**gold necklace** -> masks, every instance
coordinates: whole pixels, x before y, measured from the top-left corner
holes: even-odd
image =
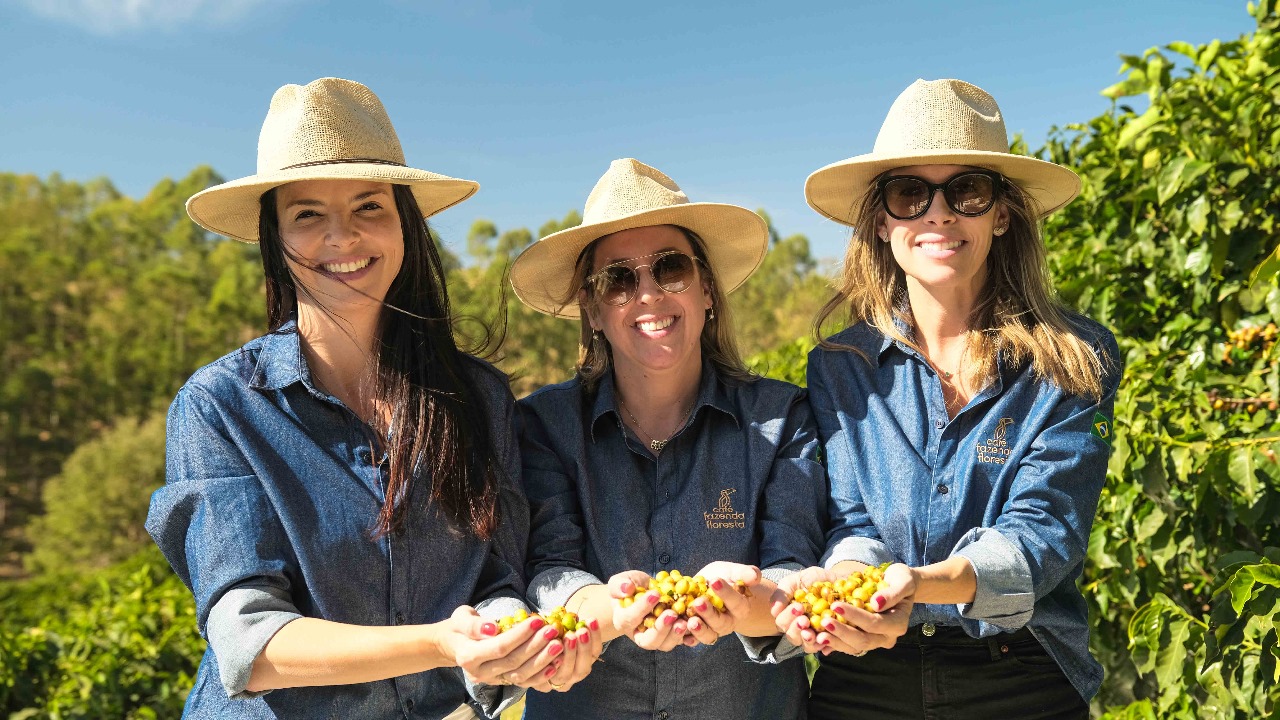
[[[634,423],[635,427],[649,439],[649,447],[656,453],[660,453],[673,436],[682,428],[690,415],[693,408],[693,403],[686,411],[682,419],[673,432],[665,439],[659,440],[642,427],[639,421],[629,409],[621,395],[617,396],[620,405]]]

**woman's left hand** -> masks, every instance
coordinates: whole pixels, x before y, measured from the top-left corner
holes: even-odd
[[[886,569],[884,577],[887,587],[876,592],[869,600],[870,606],[879,611],[869,612],[847,603],[837,602],[833,604],[833,611],[842,616],[849,624],[845,625],[829,619],[825,621],[815,640],[824,656],[836,651],[859,656],[872,649],[893,647],[898,639],[907,631],[918,583],[915,571],[904,564],[897,563]]]
[[[707,595],[694,600],[693,607],[697,617],[690,618],[687,625],[690,634],[686,638],[686,644],[691,645],[690,638],[698,644],[712,645],[722,636],[732,633],[739,622],[743,621],[750,612],[750,600],[738,591],[736,583],[740,581],[748,588],[759,584],[762,576],[758,567],[723,561],[714,561],[696,573],[706,579],[709,587],[724,603],[724,611],[717,610]]]
[[[572,686],[586,677],[591,671],[596,661],[602,653],[602,642],[603,634],[600,630],[599,622],[593,619],[588,621],[584,619],[586,626],[565,634],[561,639],[566,649],[556,672],[539,685],[533,687],[540,692],[567,692]]]

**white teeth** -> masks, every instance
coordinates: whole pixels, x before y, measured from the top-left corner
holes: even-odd
[[[662,320],[644,321],[636,323],[640,330],[647,332],[655,332],[669,327],[674,321],[674,317],[669,317]]]
[[[932,242],[922,243],[923,246],[929,249],[938,250],[952,250],[959,247],[964,243],[961,241],[952,241],[948,242]]]
[[[351,273],[362,269],[369,265],[373,258],[365,258],[358,261],[342,263],[327,263],[322,265],[324,270],[331,273]]]

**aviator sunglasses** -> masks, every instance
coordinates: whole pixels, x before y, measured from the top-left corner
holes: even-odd
[[[948,206],[957,214],[967,217],[977,217],[985,214],[993,207],[1005,180],[994,172],[976,171],[964,171],[939,184],[935,184],[917,176],[905,175],[883,176],[876,183],[887,214],[898,220],[912,220],[923,216],[929,209],[937,191],[941,190]]]
[[[596,296],[606,304],[618,306],[627,304],[636,294],[640,283],[638,271],[647,267],[655,283],[663,292],[675,294],[682,293],[692,285],[694,276],[695,258],[680,251],[670,250],[621,261],[603,267],[596,273],[586,278],[586,282],[592,285]],[[653,258],[650,263],[631,267],[624,264],[642,258]]]

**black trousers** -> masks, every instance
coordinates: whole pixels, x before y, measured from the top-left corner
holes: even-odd
[[[837,652],[823,658],[813,681],[808,711],[810,720],[892,718],[921,718],[925,720],[1089,720],[1089,707],[1062,671],[1027,629],[983,639],[972,639],[959,628],[938,626],[932,636],[926,636],[916,625],[892,648],[872,651],[860,658]]]

